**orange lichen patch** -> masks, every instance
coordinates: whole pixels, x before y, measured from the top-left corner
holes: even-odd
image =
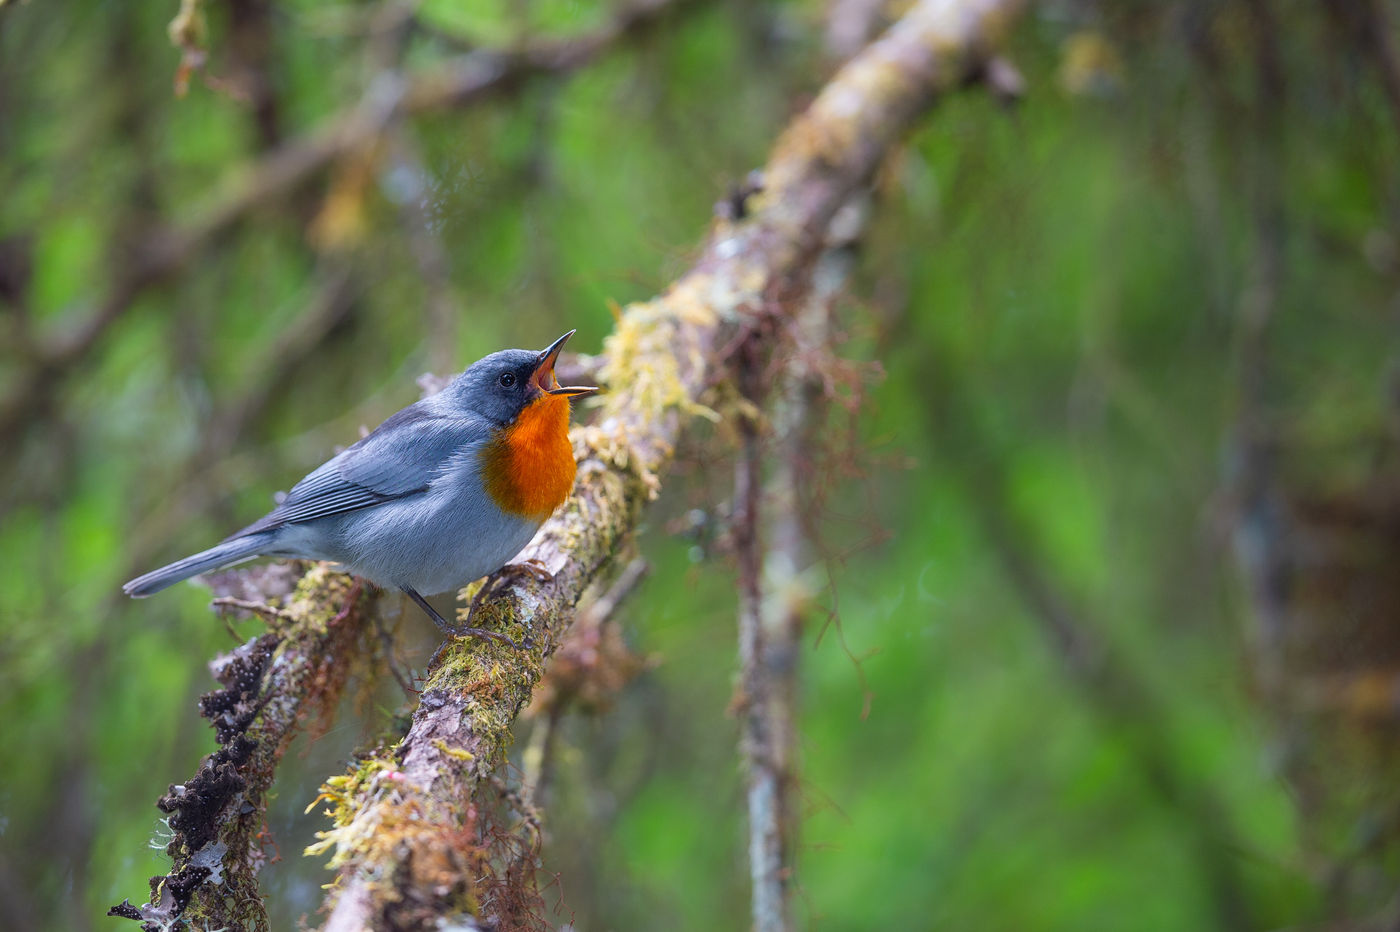
[[[486,488],[493,501],[506,512],[542,522],[567,498],[575,479],[576,465],[568,433],[569,403],[567,396],[544,395],[528,405],[513,424],[499,432],[483,452],[483,474]]]

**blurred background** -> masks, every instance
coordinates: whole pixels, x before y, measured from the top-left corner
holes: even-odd
[[[1395,459],[1400,393],[1400,81],[1393,0],[1187,0],[1154,4],[1063,1],[1034,6],[1007,48],[1027,87],[1013,108],[977,88],[944,100],[883,169],[835,341],[860,406],[831,405],[817,462],[820,602],[801,653],[799,917],[824,929],[1400,929],[1396,743],[1400,712],[1400,498]],[[194,700],[214,685],[205,662],[234,643],[196,585],[132,603],[118,589],[126,578],[203,547],[268,510],[272,495],[417,395],[419,374],[452,372],[498,347],[540,347],[575,326],[574,350],[597,352],[618,304],[654,295],[690,263],[718,200],[760,165],[779,130],[885,15],[877,2],[681,2],[614,36],[619,7],[573,0],[323,3],[271,0],[0,2],[0,927],[17,930],[126,928],[103,913],[166,868],[154,799],[215,747]],[[617,621],[642,666],[620,690],[560,718],[544,815],[550,922],[614,930],[742,928],[748,920],[742,784],[730,705],[735,665],[733,566],[723,540],[733,449],[722,431],[686,446],[638,544],[652,569]],[[276,929],[314,920],[329,872],[300,852],[326,820],[304,809],[359,745],[388,728],[401,700],[385,689],[288,753],[267,819],[281,858],[264,872]],[[399,80],[471,52],[602,35],[593,52],[470,99],[433,107],[337,150],[319,127],[395,91]],[[435,646],[431,628],[404,632],[404,658],[420,670]]]

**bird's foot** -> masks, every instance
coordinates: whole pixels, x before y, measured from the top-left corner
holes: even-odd
[[[419,593],[408,587],[400,587],[404,592],[429,615],[439,629],[449,636],[456,638],[471,636],[498,641],[516,650],[529,649],[533,644],[532,638],[527,636],[522,642],[518,643],[501,633],[470,625],[482,592],[479,592],[470,605],[466,623],[458,624],[450,623],[428,604]]]
[[[463,624],[443,628],[444,632],[456,638],[464,638],[469,636],[497,641],[517,651],[528,650],[533,646],[533,640],[528,636],[518,643],[502,633]]]
[[[499,642],[517,652],[527,650],[534,645],[529,637],[518,643],[501,633],[462,624],[454,625],[445,622],[437,626],[448,637],[438,647],[429,660],[427,665],[429,669],[435,667],[439,659],[452,642],[463,638],[472,637]]]
[[[507,564],[488,578],[496,578],[498,583],[512,576],[528,576],[539,582],[543,583],[551,581],[554,577],[543,562],[535,557],[518,563]]]
[[[512,577],[526,574],[538,581],[543,582],[553,578],[542,562],[534,559],[517,564],[508,564],[486,577],[482,584],[472,598],[467,611],[466,627],[459,629],[463,632],[500,639],[518,650],[534,647],[533,633],[528,632],[519,644],[497,633],[470,626],[481,604],[498,592],[502,584]]]
[[[533,558],[519,563],[507,564],[485,577],[484,581],[473,597],[469,608],[468,621],[474,616],[477,606],[498,593],[503,585],[513,578],[525,576],[542,583],[550,581],[554,578],[542,561]]]

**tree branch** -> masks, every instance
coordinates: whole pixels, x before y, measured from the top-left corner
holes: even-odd
[[[328,929],[415,928],[475,909],[469,879],[479,856],[465,830],[473,824],[472,798],[479,783],[491,770],[510,727],[572,619],[574,605],[636,526],[645,503],[659,492],[658,474],[667,466],[680,435],[697,415],[713,419],[711,387],[724,381],[732,361],[717,351],[772,311],[767,299],[802,275],[814,257],[833,214],[871,174],[881,159],[939,93],[957,87],[980,63],[1018,4],[1010,0],[926,1],[916,6],[882,38],[846,65],[780,139],[764,172],[764,190],[748,200],[746,220],[717,222],[698,263],[659,298],[627,308],[605,346],[604,378],[614,391],[603,399],[597,424],[574,432],[580,466],[574,495],[521,556],[539,560],[553,576],[547,581],[519,579],[484,604],[476,623],[503,628],[517,640],[533,633],[536,647],[519,652],[475,641],[449,643],[430,666],[419,709],[402,743],[363,762],[337,785],[333,813],[336,825],[324,838],[342,875]]]
[[[754,410],[739,415],[740,450],[736,462],[732,533],[738,578],[739,693],[734,704],[740,710],[741,730],[740,751],[746,767],[752,912],[754,932],[784,932],[791,927],[787,871],[789,851],[785,829],[786,734],[779,734],[774,714],[779,683],[770,675],[762,589],[762,557],[760,530],[762,463],[757,418],[761,377],[760,363],[751,340],[743,349],[738,378],[741,393]]]
[[[829,344],[832,304],[847,282],[854,261],[849,246],[864,223],[863,198],[858,198],[850,211],[837,214],[827,248],[813,268],[809,294],[792,321],[793,351],[789,354],[772,420],[777,459],[761,503],[757,491],[760,480],[757,431],[744,426],[735,493],[736,549],[739,571],[740,708],[742,723],[741,749],[746,768],[753,925],[756,932],[783,932],[794,927],[791,911],[797,819],[792,790],[796,783],[798,666],[800,639],[814,594],[807,578],[811,560],[808,519],[803,506],[815,450],[815,433],[827,387],[813,363]],[[766,549],[760,549],[759,528],[767,530]]]
[[[256,885],[256,875],[266,859],[260,838],[266,797],[278,760],[300,726],[311,716],[332,710],[346,680],[356,646],[369,626],[361,612],[371,601],[350,578],[319,566],[306,573],[282,609],[258,609],[273,621],[268,631],[210,664],[223,688],[200,699],[201,711],[214,727],[221,750],[205,758],[191,780],[171,787],[156,805],[165,813],[172,833],[164,847],[174,862],[168,874],[152,878],[150,903],[137,907],[125,900],[108,914],[140,921],[146,931],[176,928],[178,919],[197,920],[206,928],[268,929],[267,915]],[[218,603],[257,606],[261,602],[224,595]]]

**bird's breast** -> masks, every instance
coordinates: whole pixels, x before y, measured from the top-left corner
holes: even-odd
[[[539,522],[544,521],[570,495],[577,468],[568,434],[569,402],[567,397],[546,395],[527,405],[513,424],[498,431],[481,452],[484,487],[494,503],[507,513]]]

